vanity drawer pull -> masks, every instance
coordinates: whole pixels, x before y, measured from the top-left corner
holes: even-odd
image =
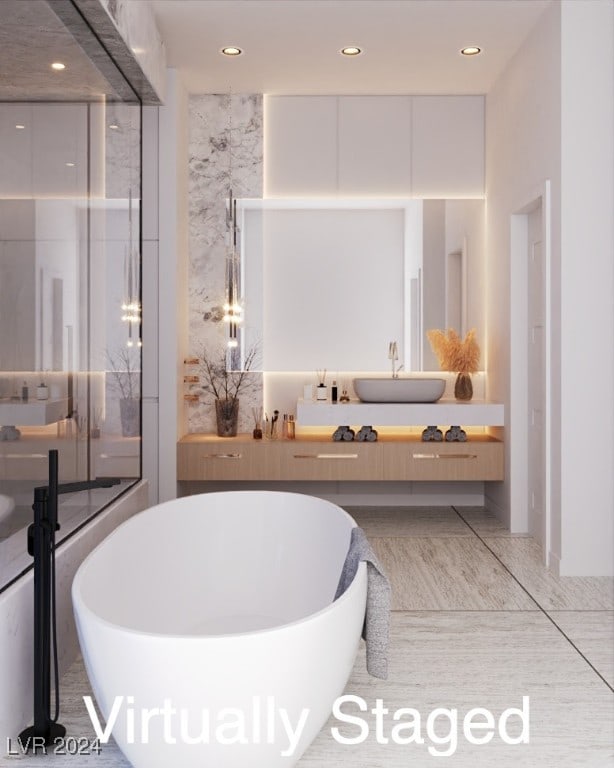
[[[316,453],[312,454],[294,454],[292,458],[301,459],[357,459],[359,455],[355,453],[349,454],[324,453]]]
[[[476,454],[460,453],[436,454],[424,453],[412,453],[412,458],[421,460],[436,459],[477,459],[478,457]]]
[[[233,459],[235,460],[243,458],[241,453],[212,453],[210,454],[205,454],[201,457],[204,459]]]

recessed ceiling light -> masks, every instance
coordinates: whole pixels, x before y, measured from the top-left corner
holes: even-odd
[[[65,69],[65,65],[61,62],[54,62],[51,64],[51,68],[57,71],[60,71]]]
[[[110,125],[109,123],[109,128],[113,130],[117,130],[119,129],[119,125],[115,123],[111,123]]]
[[[356,46],[346,46],[340,50],[340,54],[347,56],[358,56],[363,52],[362,49]]]
[[[460,54],[467,56],[472,56],[477,55],[481,53],[481,49],[476,46],[468,46],[461,49]]]
[[[16,124],[15,127],[18,130],[23,130],[25,129],[25,125],[21,124]]]
[[[68,167],[74,167],[75,165],[75,163],[73,162],[67,162],[64,164]]]
[[[228,56],[238,56],[243,53],[242,49],[235,46],[226,46],[221,49],[221,54]]]

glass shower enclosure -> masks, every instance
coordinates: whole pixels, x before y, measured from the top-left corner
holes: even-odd
[[[26,529],[32,519],[33,488],[47,483],[49,449],[58,450],[60,483],[107,477],[122,478],[116,486],[60,496],[58,541],[59,545],[141,477],[141,251],[140,247],[141,195],[141,103],[84,22],[69,29],[47,2],[8,2],[3,8],[2,78],[0,94],[0,592],[32,566],[26,550]]]

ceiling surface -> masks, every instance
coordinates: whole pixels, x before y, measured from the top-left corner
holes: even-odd
[[[182,71],[188,90],[193,93],[246,92],[277,94],[486,94],[547,7],[558,0],[130,0],[151,5],[167,49],[168,65]],[[339,54],[340,48],[347,45],[359,45],[365,53],[352,59]],[[225,57],[218,52],[225,45],[236,45],[245,51],[240,57]],[[460,48],[469,45],[481,46],[482,54],[474,57],[460,56]]]

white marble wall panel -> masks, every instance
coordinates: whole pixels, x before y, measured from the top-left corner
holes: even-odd
[[[190,101],[189,191],[189,243],[190,255],[189,278],[189,349],[191,355],[202,358],[204,350],[216,359],[223,353],[227,335],[227,326],[222,322],[225,285],[225,269],[227,246],[226,203],[231,185],[234,197],[262,198],[263,168],[262,95],[257,94],[215,94],[191,96]],[[193,385],[191,390],[201,394],[199,402],[187,404],[189,432],[214,431],[214,396],[202,391],[200,385]],[[258,373],[249,375],[247,385],[240,393],[239,431],[252,431],[251,406],[262,404],[262,376]]]
[[[140,108],[134,105],[124,104],[110,104],[106,107],[104,134],[105,168],[105,198],[128,198],[131,191],[133,201],[138,201],[141,195],[140,184],[140,163],[141,149]],[[133,233],[138,241],[138,202],[134,202],[136,212]]]

